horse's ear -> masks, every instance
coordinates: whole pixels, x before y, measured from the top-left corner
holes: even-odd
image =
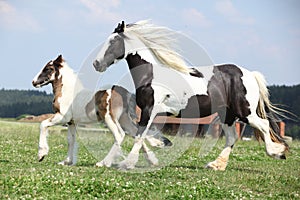
[[[62,56],[63,55],[59,55],[54,62],[55,64],[60,65],[64,60]]]
[[[120,22],[116,28],[115,27],[114,33],[123,33],[125,29],[125,23],[123,20],[121,23]]]
[[[126,22],[122,21],[121,26],[123,33],[125,29],[125,23]]]

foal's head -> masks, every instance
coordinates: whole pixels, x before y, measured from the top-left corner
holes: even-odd
[[[59,69],[62,68],[63,65],[61,64],[65,61],[64,60],[61,54],[53,61],[49,61],[46,65],[41,71],[41,72],[36,75],[32,82],[33,86],[38,88],[53,82],[54,81],[59,78]]]

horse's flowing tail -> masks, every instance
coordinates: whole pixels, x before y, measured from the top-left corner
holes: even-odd
[[[269,99],[269,93],[268,89],[266,85],[266,81],[264,77],[261,73],[257,72],[252,72],[256,80],[259,87],[259,100],[257,110],[257,114],[260,118],[269,120],[270,131],[270,135],[273,142],[284,144],[288,149],[288,146],[282,137],[278,134],[277,133],[279,132],[279,128],[276,122],[277,121],[279,120],[279,116],[285,117],[283,113],[281,113],[285,111],[282,109],[278,108],[271,103]],[[256,139],[260,139],[264,140],[264,138],[261,132],[257,130],[254,131]]]

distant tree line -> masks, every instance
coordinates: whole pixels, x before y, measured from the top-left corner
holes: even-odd
[[[292,113],[297,116],[288,115],[290,114],[286,113],[287,117],[292,118],[290,119],[283,119],[283,120],[286,124],[286,130],[285,134],[294,138],[296,138],[300,139],[300,85],[290,86],[280,86],[272,85],[274,86],[269,86],[270,95],[270,99],[273,104]]]
[[[29,90],[12,90],[0,89],[0,117],[5,118],[15,118],[19,116],[24,114],[37,115],[48,113],[52,113],[52,105],[53,95],[47,93],[43,91]],[[273,104],[277,105],[281,108],[287,110],[300,117],[300,85],[290,86],[279,86],[273,85],[268,87],[270,91],[270,99]],[[300,123],[299,118],[287,115],[295,120],[283,119],[286,123],[286,134],[295,138],[300,138]]]
[[[270,95],[270,99],[272,103],[277,104],[276,106],[280,106],[279,107],[289,111],[300,117],[300,85],[292,86],[280,86],[272,85],[274,86],[269,86]]]
[[[0,92],[0,117],[5,118],[15,118],[21,115],[25,114],[34,115],[38,115],[48,113],[52,113],[52,105],[53,95],[51,94],[47,94],[47,93],[43,91],[29,90],[11,90],[1,89]]]

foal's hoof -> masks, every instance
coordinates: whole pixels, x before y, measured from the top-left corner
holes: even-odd
[[[111,167],[112,164],[110,163],[108,163],[104,161],[99,161],[101,162],[98,162],[94,165],[97,167]]]
[[[63,160],[65,161],[62,161],[56,164],[59,164],[57,165],[70,166],[75,164],[71,161]]]
[[[49,148],[47,147],[43,147],[45,148],[39,147],[38,154],[38,161],[40,162],[44,160],[42,159],[44,159],[47,154],[48,156]]]
[[[280,159],[286,160],[286,155],[282,155],[281,154]]]
[[[156,157],[156,156],[153,151],[150,151],[144,154],[149,164],[154,166],[158,166],[159,162],[159,161]]]
[[[38,161],[41,162],[42,162],[45,157],[46,156],[41,156],[43,157],[39,157]]]
[[[97,167],[104,167],[104,164],[102,162],[98,162],[94,165]]]

